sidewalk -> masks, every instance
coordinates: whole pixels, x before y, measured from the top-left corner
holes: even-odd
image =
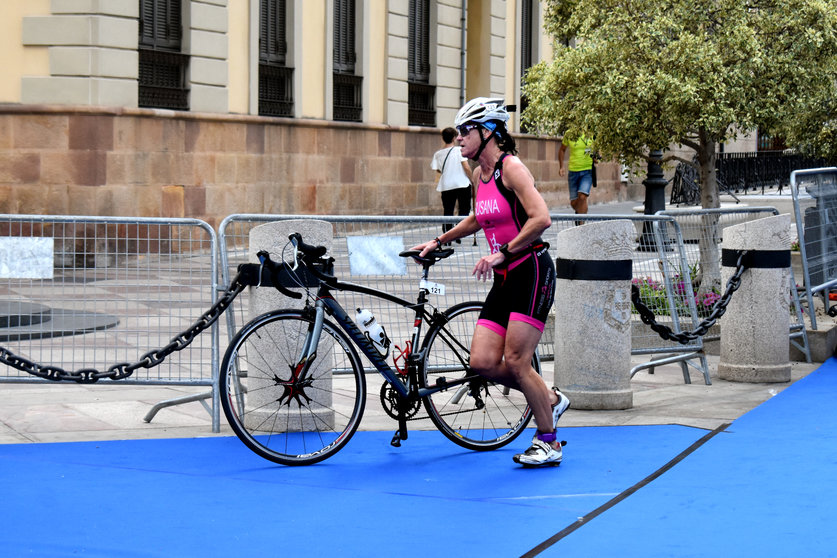
[[[0,384],[0,444],[229,436],[233,434],[221,412],[219,433],[212,433],[210,414],[198,401],[161,409],[149,424],[142,420],[155,404],[178,397],[209,392],[207,387],[121,385],[112,382],[92,385],[46,383]],[[692,384],[685,384],[679,364],[659,366],[653,375],[646,370],[640,371],[631,382],[633,390],[633,408],[620,411],[584,411],[571,409],[562,417],[561,426],[627,426],[673,424],[711,430],[734,420],[780,392],[791,384],[749,384],[729,382],[714,377],[719,357],[710,355],[708,359],[713,376],[713,385],[705,386],[699,373],[692,372]],[[384,414],[378,402],[379,379],[369,375],[367,408],[361,426],[362,430],[396,430],[396,423]],[[791,380],[796,381],[817,368],[819,363],[794,362]],[[410,424],[414,429],[433,429],[428,419]],[[545,363],[543,374],[550,382],[552,375],[551,363]],[[649,356],[634,356],[632,366],[649,360]]]

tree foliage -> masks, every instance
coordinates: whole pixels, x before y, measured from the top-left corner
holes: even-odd
[[[651,149],[664,149],[674,144],[694,149],[695,157],[680,160],[698,168],[703,208],[720,207],[715,167],[717,144],[733,138],[738,132],[759,129],[781,134],[793,145],[810,154],[821,155],[837,151],[837,2],[831,0],[552,0],[546,0],[545,28],[555,39],[555,57],[528,70],[523,90],[529,102],[522,119],[529,129],[575,138],[581,135],[594,138],[594,147],[606,158],[614,158],[632,166],[645,159]],[[708,232],[700,241],[701,294],[720,287],[719,258],[717,252],[717,216],[705,216],[703,226]],[[677,159],[671,152],[663,161]]]
[[[696,151],[702,179],[711,179],[711,187],[718,189],[706,166],[719,143],[732,138],[738,131],[759,128],[780,131],[810,151],[827,139],[833,143],[835,132],[834,116],[837,75],[837,4],[831,0],[620,0],[546,0],[546,29],[556,38],[555,58],[536,65],[527,73],[524,91],[530,101],[523,120],[531,129],[573,137],[583,134],[595,137],[595,146],[602,154],[633,164],[643,159],[650,148],[664,148],[675,143]],[[575,45],[563,46],[573,36]]]

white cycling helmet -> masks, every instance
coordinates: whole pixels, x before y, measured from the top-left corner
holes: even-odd
[[[469,101],[458,111],[454,122],[455,126],[459,126],[468,122],[485,123],[492,120],[496,121],[507,122],[510,116],[503,99],[497,98],[478,97]]]

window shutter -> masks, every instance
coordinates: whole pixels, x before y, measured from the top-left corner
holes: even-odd
[[[140,0],[140,45],[148,48],[175,51],[179,52],[181,48],[182,30],[181,0]]]
[[[356,58],[355,43],[355,0],[334,0],[334,40],[333,63],[335,72],[349,74],[354,74]]]
[[[527,70],[533,65],[533,11],[532,0],[522,0],[521,5],[521,75],[524,75]]]
[[[430,4],[429,0],[410,0],[409,12],[408,63],[408,81],[420,83],[429,83],[430,73],[429,36]]]
[[[145,45],[153,45],[155,35],[154,31],[155,25],[154,17],[155,3],[151,0],[141,0],[140,11],[140,44]]]
[[[259,39],[259,53],[260,61],[283,66],[286,64],[287,47],[286,38],[286,0],[260,0]]]

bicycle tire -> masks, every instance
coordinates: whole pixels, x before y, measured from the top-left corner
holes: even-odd
[[[284,465],[308,465],[324,460],[339,451],[355,433],[363,415],[366,396],[366,384],[361,361],[345,333],[328,320],[324,320],[316,357],[312,362],[307,383],[303,385],[290,383],[295,365],[299,360],[307,333],[314,325],[313,318],[297,310],[278,310],[261,315],[244,326],[234,337],[226,351],[221,365],[219,383],[223,391],[221,401],[225,415],[234,432],[248,448],[265,459]]]
[[[484,404],[481,408],[467,384],[440,391],[424,398],[425,409],[437,429],[453,442],[468,449],[482,451],[493,450],[504,446],[519,436],[527,426],[533,415],[522,392],[480,379],[480,397]],[[444,312],[446,320],[431,327],[423,345],[425,355],[420,372],[420,379],[423,387],[436,386],[439,378],[458,379],[471,372],[467,362],[474,329],[483,304],[479,302],[465,302],[453,306]],[[533,355],[533,366],[540,375],[540,367],[537,355]]]

